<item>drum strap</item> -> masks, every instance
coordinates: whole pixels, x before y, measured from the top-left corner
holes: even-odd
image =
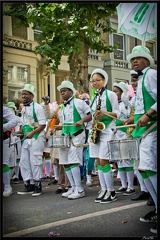
[[[142,135],[141,138],[144,138],[153,128],[157,126],[157,122],[156,122],[148,128]]]

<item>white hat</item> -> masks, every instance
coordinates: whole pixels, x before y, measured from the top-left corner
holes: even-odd
[[[57,87],[58,91],[59,91],[64,88],[67,88],[73,91],[73,95],[77,94],[76,93],[76,90],[73,85],[73,83],[67,80],[63,80],[65,81],[62,81],[61,85],[60,85]]]
[[[17,107],[16,107],[14,102],[8,102],[7,105],[9,108],[14,108],[14,110],[17,110]]]
[[[148,59],[150,63],[150,66],[153,67],[154,65],[154,60],[150,54],[150,51],[147,47],[139,45],[137,46],[132,49],[132,53],[128,55],[127,54],[127,59],[130,63],[132,59],[136,57],[142,57]]]
[[[92,72],[90,79],[91,80],[92,80],[92,76],[95,74],[101,73],[99,74],[103,75],[104,79],[105,79],[104,84],[104,88],[107,84],[108,80],[108,75],[103,69],[97,68]]]
[[[128,92],[128,88],[127,84],[123,83],[125,82],[121,82],[119,83],[115,83],[114,82],[113,87],[117,87],[121,89],[124,93],[127,93]]]
[[[36,89],[33,85],[29,84],[25,84],[24,88],[19,90],[22,92],[23,91],[27,91],[31,93],[35,96],[36,96]]]

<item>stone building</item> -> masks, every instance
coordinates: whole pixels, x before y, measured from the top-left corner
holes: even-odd
[[[37,97],[36,101],[40,103],[42,102],[42,96],[46,95],[50,95],[51,102],[58,101],[60,97],[56,87],[64,80],[69,79],[69,66],[67,62],[67,56],[62,56],[61,63],[56,74],[46,71],[45,66],[39,66],[39,63],[44,61],[42,55],[35,55],[33,51],[34,47],[38,44],[37,39],[37,35],[39,34],[39,30],[33,30],[31,26],[27,28],[16,28],[14,24],[17,19],[7,16],[3,16],[3,92],[3,97],[7,99],[7,101],[13,101],[13,99],[19,99],[21,95],[20,90],[24,85],[26,83],[30,83],[37,87]],[[88,77],[95,68],[103,68],[108,73],[109,77],[107,87],[111,90],[114,82],[124,81],[130,84],[130,76],[131,64],[126,61],[126,57],[131,51],[134,46],[143,44],[140,40],[134,38],[123,34],[114,33],[105,35],[106,44],[107,43],[111,45],[118,44],[119,48],[114,53],[99,54],[90,48],[88,63]],[[145,43],[145,44],[150,50],[152,55],[155,60],[155,69],[157,62],[157,40],[153,40]],[[118,24],[117,16],[116,15],[107,20],[107,23],[113,28],[117,30]]]

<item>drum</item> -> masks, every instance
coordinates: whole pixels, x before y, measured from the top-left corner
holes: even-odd
[[[49,139],[48,144],[49,148],[53,147],[54,148],[69,148],[71,145],[70,136],[60,136],[52,135]]]
[[[112,140],[108,142],[110,151],[110,161],[118,161],[133,160],[139,160],[139,139],[123,139],[121,140]]]

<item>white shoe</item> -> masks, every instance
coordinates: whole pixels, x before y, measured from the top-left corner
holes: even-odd
[[[72,194],[74,191],[74,189],[73,188],[69,188],[67,192],[62,193],[62,197],[64,197],[68,198],[68,196]]]
[[[6,187],[3,192],[3,197],[9,197],[12,193],[12,187]]]
[[[77,199],[85,196],[85,194],[84,190],[80,191],[79,192],[76,188],[75,190],[72,194],[68,196],[68,199]]]
[[[87,180],[86,185],[91,187],[92,185],[92,181]]]

